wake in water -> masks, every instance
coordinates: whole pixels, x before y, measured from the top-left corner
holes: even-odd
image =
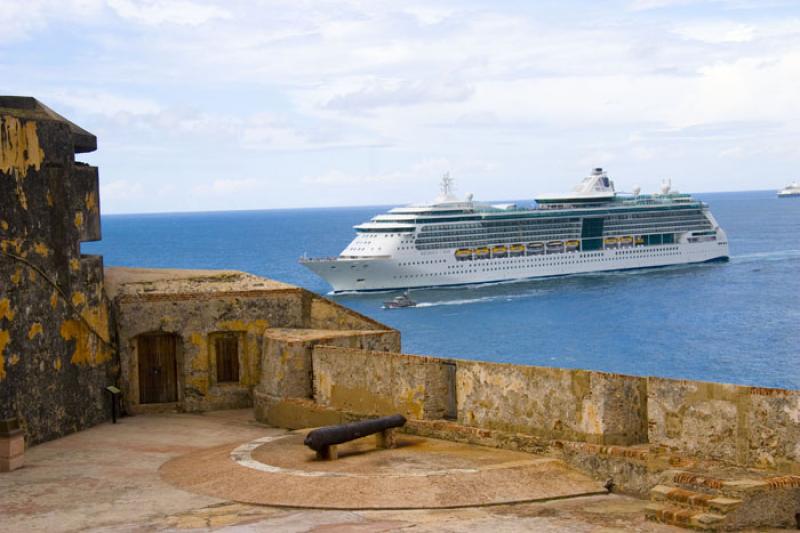
[[[734,256],[731,258],[731,262],[736,263],[749,263],[763,261],[779,261],[800,259],[800,250],[792,249],[790,250],[783,250],[771,252],[761,252]]]

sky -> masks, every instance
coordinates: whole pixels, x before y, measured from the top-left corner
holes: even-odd
[[[683,192],[777,189],[800,177],[800,1],[759,0],[477,1],[291,0],[0,0],[0,94],[32,95],[98,137],[98,151],[78,159],[99,166],[103,212],[127,213],[401,204],[434,199],[444,171],[455,179],[456,193],[486,200],[519,199],[568,190],[594,167],[606,168],[620,191],[655,191],[664,177]]]

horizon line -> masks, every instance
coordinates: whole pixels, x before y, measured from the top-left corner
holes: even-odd
[[[101,216],[123,216],[146,215],[194,214],[230,213],[235,212],[241,213],[252,212],[297,210],[332,209],[344,209],[408,205],[410,204],[352,204],[348,205],[310,206],[280,207],[274,207],[247,209],[219,209],[172,211],[107,212],[101,212]],[[698,191],[687,193],[692,195],[703,194],[726,194],[756,192],[767,192],[778,191],[779,189],[755,189],[739,190],[717,191]],[[529,199],[520,199],[512,200],[506,199],[488,200],[484,203],[516,201],[535,201],[531,198]]]

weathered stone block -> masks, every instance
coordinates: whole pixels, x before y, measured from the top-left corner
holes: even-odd
[[[586,371],[466,361],[457,361],[458,420],[462,424],[550,438],[613,444],[632,444],[643,442],[646,437],[644,419],[646,399],[646,383],[643,378]]]

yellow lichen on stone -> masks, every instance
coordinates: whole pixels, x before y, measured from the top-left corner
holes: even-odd
[[[10,279],[14,285],[19,285],[22,279],[23,274],[22,273],[22,268],[18,267],[12,275]]]
[[[55,370],[57,371],[61,369],[62,367],[61,357],[55,359],[53,365]]]
[[[51,251],[44,243],[40,242],[36,242],[34,245],[34,251],[39,255],[44,258],[48,257]]]
[[[77,229],[81,229],[83,225],[83,214],[80,210],[75,213],[74,220],[74,224]]]
[[[72,294],[71,299],[73,306],[78,307],[86,303],[86,296],[81,292],[77,291]]]
[[[256,320],[235,320],[218,322],[217,326],[220,330],[231,331],[245,331],[249,333],[262,333],[269,325],[268,321],[263,319],[258,319]]]
[[[6,375],[5,366],[5,360],[4,351],[10,340],[10,335],[9,331],[4,330],[0,330],[0,381],[4,380]]]
[[[189,337],[191,344],[196,347],[195,354],[190,363],[193,370],[200,371],[207,371],[209,364],[208,360],[211,355],[208,350],[208,345],[206,335],[198,332],[192,332]]]
[[[9,364],[13,366],[14,365],[18,364],[20,360],[20,358],[19,354],[14,353],[16,354],[12,354],[9,358]]]
[[[110,330],[108,312],[107,308],[103,305],[93,307],[88,307],[81,312],[82,317],[105,342],[110,342]]]
[[[75,340],[75,349],[70,360],[72,364],[81,365],[95,366],[111,359],[111,352],[106,346],[99,342],[96,337],[83,322],[76,320],[65,320],[60,327],[60,334],[64,340]]]
[[[71,258],[69,262],[70,267],[71,271],[76,272],[80,271],[80,261],[76,258]]]
[[[4,252],[13,253],[23,258],[27,256],[27,252],[23,251],[23,245],[24,241],[20,238],[16,238],[14,239],[5,239],[0,242],[0,249]]]
[[[0,319],[4,318],[11,322],[14,319],[15,313],[11,305],[9,298],[2,298],[0,301]]]
[[[58,294],[56,290],[53,290],[50,297],[50,304],[52,309],[56,309],[58,301]]]
[[[92,191],[86,193],[85,198],[85,203],[88,210],[92,213],[98,213],[98,205],[96,192]]]
[[[23,186],[23,181],[31,167],[38,171],[44,159],[44,152],[39,145],[36,122],[28,121],[23,124],[19,119],[11,116],[2,116],[0,120],[0,173],[13,174],[16,181],[16,191],[21,208],[27,210],[28,205]]]
[[[2,231],[6,231],[9,229],[9,225],[7,221],[5,220],[0,220],[0,229],[4,230]]]
[[[36,322],[31,325],[31,326],[29,330],[28,335],[29,340],[31,340],[37,336],[37,335],[41,335],[43,332],[43,328],[41,323],[37,322]]]
[[[3,116],[0,120],[0,171],[9,175],[13,172],[22,177],[27,175],[28,169],[32,167],[38,171],[44,159],[44,151],[40,146],[37,131],[37,125],[35,121],[28,121],[23,124],[19,119],[11,116]]]
[[[46,200],[49,207],[52,207],[54,204],[52,193],[48,190],[46,196]]]

